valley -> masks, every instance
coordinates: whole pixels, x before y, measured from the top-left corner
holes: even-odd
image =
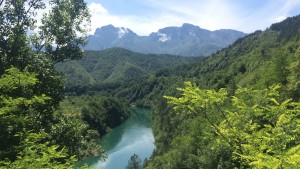
[[[91,168],[114,169],[118,168],[133,169],[217,169],[247,168],[268,169],[297,169],[300,163],[300,15],[295,12],[300,3],[296,1],[251,1],[247,2],[195,1],[188,2],[174,1],[125,1],[102,1],[64,0],[54,1],[30,0],[21,1],[4,0],[0,2],[0,169],[8,168],[15,169],[53,168],[66,169],[75,168],[86,169]],[[247,33],[233,29],[224,29],[225,26],[243,30]],[[120,27],[123,23],[131,28]],[[139,35],[134,30],[144,34]]]

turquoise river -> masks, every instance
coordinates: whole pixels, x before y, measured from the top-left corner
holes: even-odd
[[[151,126],[151,109],[137,108],[132,110],[131,115],[128,119],[119,126],[113,129],[101,139],[100,144],[106,152],[108,158],[104,161],[94,158],[89,158],[79,163],[85,163],[95,168],[108,169],[123,169],[127,166],[128,161],[133,154],[137,154],[143,162],[145,158],[150,157],[155,147],[154,143],[154,139],[153,132]]]

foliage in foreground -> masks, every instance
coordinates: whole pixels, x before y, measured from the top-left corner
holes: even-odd
[[[38,82],[36,75],[28,72],[22,72],[16,68],[12,68],[5,71],[7,72],[1,76],[0,81],[0,90],[1,94],[0,99],[0,122],[1,127],[0,130],[1,132],[0,137],[1,143],[0,150],[0,159],[8,158],[12,160],[17,153],[19,149],[15,147],[18,146],[22,140],[20,135],[16,135],[20,132],[28,130],[32,130],[36,132],[43,128],[46,129],[47,123],[43,120],[50,119],[51,115],[50,112],[43,108],[46,106],[46,102],[51,99],[44,94],[38,95],[34,92],[34,88]]]
[[[44,127],[45,122],[41,121],[51,112],[46,111],[42,111],[47,104],[47,100],[52,99],[44,94],[37,96],[34,92],[35,87],[39,82],[36,74],[25,71],[21,72],[18,68],[12,68],[7,70],[0,78],[0,91],[2,94],[0,97],[0,121],[1,126],[0,131],[1,148],[0,155],[1,159],[0,163],[0,167],[9,168],[72,168],[72,166],[76,160],[75,155],[78,157],[83,157],[91,154],[91,150],[99,154],[98,152],[99,148],[94,143],[96,137],[90,136],[91,130],[88,130],[88,126],[77,120],[71,117],[68,118],[56,115],[55,118],[60,119],[52,122],[49,127]]]
[[[72,168],[72,165],[76,162],[76,158],[73,156],[70,157],[67,153],[66,149],[59,150],[59,146],[55,145],[51,145],[48,141],[45,142],[49,136],[44,132],[39,132],[41,133],[37,133],[21,134],[23,135],[27,135],[23,141],[22,140],[21,146],[24,147],[23,151],[19,152],[16,160],[12,162],[8,161],[7,162],[3,162],[6,166],[6,168],[42,168],[58,168],[63,169]]]
[[[1,27],[0,32],[0,159],[1,167],[12,168],[70,168],[72,163],[75,161],[74,155],[81,157],[79,152],[74,150],[74,146],[78,146],[76,149],[88,150],[87,146],[89,141],[86,139],[85,134],[87,127],[79,123],[74,123],[74,121],[68,121],[61,115],[55,114],[60,101],[64,98],[64,82],[60,73],[55,70],[53,64],[59,62],[67,60],[78,59],[84,56],[80,46],[85,44],[86,33],[89,23],[89,12],[86,3],[82,0],[51,0],[47,2],[50,9],[45,13],[41,13],[43,17],[38,21],[36,16],[47,6],[43,0],[0,0],[0,23]],[[67,142],[74,143],[74,145],[70,146],[63,144]],[[71,125],[80,127],[68,130]],[[68,137],[58,137],[65,134],[69,134]]]
[[[148,168],[165,168],[167,167],[176,168],[178,164],[185,168],[189,168],[193,165],[198,168],[205,168],[209,167],[208,156],[212,156],[216,166],[220,168],[249,168],[297,168],[300,164],[300,118],[300,103],[289,100],[279,100],[279,86],[273,86],[268,89],[258,90],[246,88],[241,88],[237,89],[233,96],[228,96],[227,89],[213,90],[202,90],[188,81],[185,88],[179,88],[178,90],[182,91],[182,96],[178,98],[166,96],[170,104],[173,104],[176,112],[197,117],[188,125],[191,133],[183,133],[174,139],[173,146],[177,145],[176,141],[181,140],[181,144],[185,142],[194,147],[183,150],[181,149],[186,146],[175,147],[170,151],[162,156],[154,159],[156,166],[148,166]],[[164,160],[177,159],[181,159],[183,155],[188,155],[193,156],[189,161],[171,164]],[[195,138],[190,136],[194,133],[199,133],[195,140],[189,140]],[[199,127],[192,125],[198,122]],[[210,151],[214,153],[205,154]],[[190,151],[194,148],[194,152]]]

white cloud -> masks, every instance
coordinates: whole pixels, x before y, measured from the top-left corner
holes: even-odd
[[[300,4],[300,0],[253,0],[247,3],[254,3],[253,6],[249,6],[242,4],[245,2],[242,0],[238,1],[226,0],[189,0],[190,4],[183,4],[186,2],[171,2],[168,0],[161,0],[166,3],[163,5],[166,10],[170,10],[182,15],[189,19],[191,23],[210,30],[229,28],[243,31],[249,33],[259,29],[263,30],[272,24],[272,23],[277,22],[284,20],[288,16],[295,15],[295,11],[293,15],[293,11],[299,9]],[[152,2],[157,0],[147,0]],[[155,3],[158,5],[160,3]]]
[[[128,29],[126,28],[120,27],[122,28],[119,28],[118,34],[118,38],[121,38],[128,33]]]
[[[176,2],[168,0],[163,0],[159,1],[155,0],[146,0],[148,4],[154,7],[159,8],[167,13],[171,14],[175,18],[182,23],[186,23],[186,22],[200,26],[201,28],[205,28],[211,30],[223,28],[221,25],[227,26],[234,25],[235,21],[237,20],[236,13],[235,14],[236,9],[235,5],[228,4],[226,0],[212,0],[208,1],[200,0],[180,1],[178,0]]]
[[[171,37],[166,35],[167,34],[165,34],[158,32],[159,37],[160,35],[159,41],[161,42],[165,42],[171,39]]]
[[[274,23],[280,22],[287,18],[286,16],[279,16],[274,19]]]
[[[291,15],[291,11],[296,10],[298,10],[300,5],[300,1],[298,0],[286,0],[285,2],[284,0],[282,4],[279,4],[278,9],[280,9],[276,11],[272,19],[272,23],[274,23],[282,21],[287,18],[287,17]]]
[[[88,7],[90,11],[91,15],[91,29],[92,33],[98,28],[105,25],[118,23],[122,21],[117,17],[111,16],[108,12],[101,4],[95,3],[94,2],[90,4],[89,3]]]
[[[158,31],[158,29],[168,26],[180,26],[184,23],[189,23],[200,26],[202,28],[211,30],[222,29],[234,29],[243,31],[249,33],[259,29],[265,29],[273,23],[281,21],[288,16],[291,16],[291,11],[299,8],[300,4],[300,0],[267,0],[263,1],[259,0],[253,0],[253,2],[258,4],[255,8],[246,6],[243,0],[238,1],[236,0],[192,0],[187,1],[177,0],[144,0],[139,2],[153,10],[152,14],[144,15],[114,15],[112,14],[100,4],[94,2],[89,5],[92,15],[92,33],[97,28],[105,25],[112,24],[118,27],[125,27],[130,29],[140,35],[148,35],[152,32]]]
[[[92,24],[92,34],[95,30],[95,29],[105,25],[111,24],[118,27],[124,27],[132,29],[135,32],[140,35],[148,35],[152,32],[158,31],[158,29],[169,26],[180,26],[184,23],[189,23],[193,24],[198,25],[202,28],[212,30],[224,28],[231,28],[235,25],[235,21],[238,20],[235,16],[233,8],[222,0],[205,1],[205,3],[201,3],[197,0],[193,0],[188,3],[185,1],[177,1],[175,4],[168,0],[157,1],[153,0],[144,1],[149,6],[153,7],[157,11],[153,11],[152,16],[143,16],[121,15],[119,16],[110,14],[101,4],[91,3],[89,6],[92,16],[91,20]],[[226,27],[226,26],[230,25],[232,27]],[[223,7],[219,9],[221,5]],[[232,18],[230,19],[224,19],[226,18]],[[219,25],[221,25],[225,26],[223,27]]]
[[[150,16],[137,16],[127,15],[119,16],[110,14],[108,10],[107,10],[100,4],[94,3],[89,4],[88,6],[91,12],[92,17],[91,18],[91,32],[89,33],[93,34],[96,29],[102,26],[106,25],[111,24],[117,27],[122,27],[129,28],[139,35],[148,35],[152,32],[156,32],[157,30],[166,26],[169,26],[175,23],[176,18],[172,18],[174,17],[167,14],[163,16],[158,19],[156,15]]]
[[[92,2],[88,7],[90,11],[93,15],[97,15],[106,14],[107,12],[107,10],[100,4],[99,4]]]

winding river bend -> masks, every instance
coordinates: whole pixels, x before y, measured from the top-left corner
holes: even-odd
[[[154,139],[153,132],[151,126],[151,109],[137,108],[132,110],[131,115],[126,121],[119,126],[115,128],[107,134],[101,139],[100,144],[105,150],[108,157],[104,162],[94,158],[89,158],[81,162],[87,163],[90,166],[97,168],[106,169],[124,169],[128,162],[128,161],[133,154],[137,154],[142,160],[142,161],[146,158],[150,157],[155,147],[154,144]]]

